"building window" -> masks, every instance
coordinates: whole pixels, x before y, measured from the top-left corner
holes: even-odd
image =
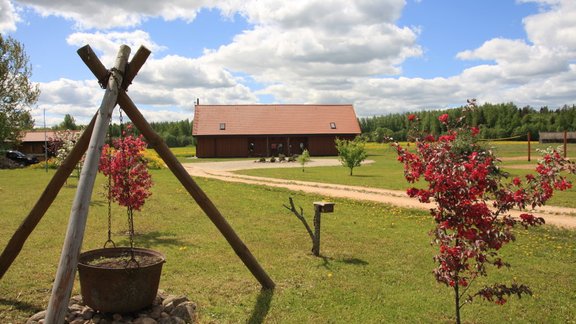
[[[331,122],[330,124],[330,128],[332,129],[336,129],[336,123],[335,122]]]
[[[221,130],[225,130],[226,128],[226,123],[220,123],[219,128]]]

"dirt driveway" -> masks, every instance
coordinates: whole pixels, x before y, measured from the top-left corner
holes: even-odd
[[[404,191],[354,186],[321,183],[250,176],[235,174],[231,171],[247,169],[295,167],[302,167],[297,163],[261,163],[243,160],[242,161],[186,163],[183,165],[190,175],[197,177],[205,177],[225,181],[284,188],[295,191],[301,191],[328,197],[335,197],[371,201],[390,204],[402,207],[428,210],[432,208],[433,204],[423,204],[414,199],[408,197]],[[572,208],[549,206],[544,206],[538,209],[533,214],[544,218],[547,224],[568,228],[576,228],[576,209]],[[317,159],[308,163],[305,167],[332,166],[337,166],[341,163],[336,159]],[[522,212],[513,210],[512,215],[517,216]],[[370,164],[373,161],[365,161]]]

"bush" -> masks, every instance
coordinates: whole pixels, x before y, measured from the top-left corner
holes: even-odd
[[[286,156],[283,154],[279,154],[278,159],[279,162],[283,162],[286,161]]]
[[[275,163],[276,162],[276,158],[275,157],[271,157],[270,160],[271,163]]]
[[[152,153],[151,151],[147,150],[145,150],[143,154],[148,168],[151,169],[157,170],[165,168],[166,166],[164,162],[156,153]]]
[[[56,157],[54,157],[49,159],[48,160],[48,168],[51,169],[58,169],[60,162]],[[41,163],[37,163],[30,166],[30,168],[35,169],[43,169],[46,167],[44,161],[39,162]]]

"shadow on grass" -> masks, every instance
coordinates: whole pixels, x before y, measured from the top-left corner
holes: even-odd
[[[331,270],[331,261],[341,262],[342,263],[350,265],[363,266],[365,266],[369,264],[368,262],[358,258],[348,258],[336,260],[336,259],[329,257],[326,256],[321,254],[319,257],[323,260],[322,264],[317,266],[319,267],[321,266],[328,270]]]
[[[0,305],[5,306],[9,306],[9,310],[12,309],[16,309],[22,312],[24,312],[32,315],[37,313],[43,310],[42,308],[36,306],[29,303],[16,300],[6,299],[0,297]]]
[[[380,177],[382,176],[376,175],[369,175],[357,174],[353,174],[352,177],[359,178],[373,178]]]
[[[345,263],[346,264],[356,265],[360,265],[364,266],[369,264],[368,262],[357,258],[346,258],[338,261]]]
[[[274,292],[274,289],[262,289],[259,294],[257,298],[256,303],[253,310],[251,315],[247,322],[247,323],[254,324],[259,323],[263,323],[269,311]]]
[[[143,233],[135,233],[135,246],[140,247],[149,248],[155,246],[178,246],[191,245],[177,238],[175,234],[169,232],[165,232],[153,231],[155,232]],[[119,242],[121,247],[122,244],[129,244],[128,239],[124,239]],[[122,235],[129,235],[125,231]]]

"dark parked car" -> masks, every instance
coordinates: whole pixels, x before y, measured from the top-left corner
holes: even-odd
[[[29,156],[19,151],[13,150],[10,150],[6,151],[6,158],[7,158],[21,165],[25,165],[25,166],[33,164],[39,163],[39,160],[35,157]]]

